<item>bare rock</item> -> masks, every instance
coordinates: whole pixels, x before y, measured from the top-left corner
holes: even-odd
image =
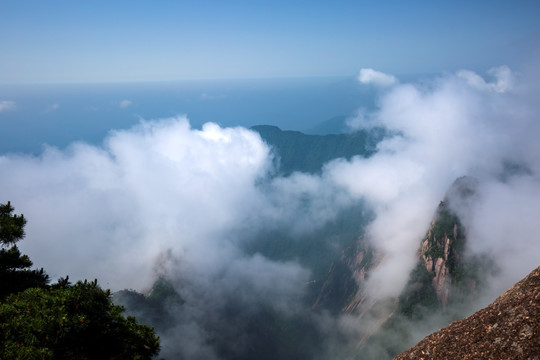
[[[412,348],[397,356],[396,360],[427,359],[458,359],[462,360],[475,359],[519,359],[540,360],[540,266],[525,278],[516,284],[498,298],[489,306],[462,320],[457,321],[442,329],[428,336]]]

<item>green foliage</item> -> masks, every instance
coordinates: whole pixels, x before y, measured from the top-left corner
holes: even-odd
[[[446,202],[441,202],[438,208],[435,222],[431,230],[432,239],[440,241],[446,236],[453,237],[454,227],[457,224],[459,224],[459,219],[454,213],[450,211]]]
[[[20,269],[24,269],[32,266],[32,262],[27,255],[22,255],[17,247],[18,246],[13,246],[7,249],[4,248],[0,249],[0,269],[5,271],[9,270]]]
[[[462,272],[463,263],[462,259],[465,245],[465,238],[463,226],[457,215],[451,211],[446,201],[442,201],[438,206],[435,222],[430,230],[429,247],[424,255],[429,256],[433,259],[444,258],[444,249],[445,245],[443,240],[446,236],[450,241],[450,247],[448,255],[447,264],[451,276],[454,281],[459,279],[458,273]]]
[[[149,359],[159,351],[159,339],[155,336],[153,328],[137,324],[134,317],[123,318],[122,314],[123,308],[112,304],[109,291],[104,291],[97,285],[97,281],[91,282],[84,281],[73,285],[51,287],[47,289],[30,288],[20,293],[9,296],[4,303],[0,305],[0,358],[5,359]]]
[[[425,251],[424,255],[430,257],[434,259],[438,258],[442,258],[444,255],[444,250],[443,245],[436,243],[432,243],[430,247]]]
[[[153,329],[137,323],[133,317],[122,317],[123,308],[115,305],[111,302],[109,290],[104,291],[94,282],[79,282],[72,286],[67,277],[58,281],[55,285],[47,286],[49,279],[43,270],[30,270],[32,263],[28,256],[21,254],[15,243],[23,238],[26,221],[22,215],[13,215],[13,206],[9,203],[0,205],[0,302],[0,359],[8,360],[15,359],[151,359],[159,350],[159,340],[155,335]]]
[[[21,291],[31,287],[45,287],[49,280],[43,269],[37,270],[30,270],[32,263],[28,256],[21,254],[15,243],[25,237],[24,227],[26,224],[26,220],[23,215],[19,215],[13,214],[14,209],[9,202],[6,204],[0,204],[0,300],[9,294]]]
[[[141,323],[154,325],[158,331],[162,333],[172,327],[177,325],[176,318],[173,314],[180,311],[184,301],[169,281],[163,278],[158,278],[154,284],[148,296],[146,296],[134,290],[122,290],[113,294],[113,301],[117,304],[125,306],[128,314],[135,314]]]
[[[419,261],[410,275],[409,281],[403,292],[399,298],[398,313],[408,318],[421,320],[426,312],[431,312],[440,306],[434,289],[432,285],[433,273],[428,271],[422,261]]]
[[[0,243],[3,245],[7,245],[12,244],[22,239],[25,235],[24,231],[24,227],[26,223],[26,220],[23,215],[16,215],[12,214],[14,209],[8,200],[7,204],[0,204]]]
[[[149,301],[154,303],[157,305],[163,305],[166,303],[176,303],[181,305],[184,301],[174,288],[171,283],[164,278],[160,276],[154,283],[151,291],[148,297]]]

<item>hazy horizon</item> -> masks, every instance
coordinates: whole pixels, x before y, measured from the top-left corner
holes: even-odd
[[[114,84],[55,84],[0,86],[0,99],[10,99],[0,103],[5,107],[0,113],[0,120],[4,131],[0,135],[0,153],[15,152],[30,152],[36,154],[42,151],[45,145],[63,148],[76,141],[100,144],[112,131],[130,128],[143,120],[152,120],[181,115],[187,116],[192,126],[199,129],[205,122],[215,122],[223,126],[235,126],[274,125],[286,130],[306,131],[336,116],[352,117],[359,107],[372,108],[376,92],[372,87],[359,84],[354,76],[344,77],[227,80]]]

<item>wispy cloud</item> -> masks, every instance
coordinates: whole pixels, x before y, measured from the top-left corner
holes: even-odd
[[[4,101],[0,101],[0,112],[12,111],[16,109],[16,105],[14,101],[6,100],[2,100]]]
[[[226,95],[222,94],[220,94],[214,95],[216,94],[201,93],[199,97],[202,100],[210,100],[221,99],[226,98]]]
[[[463,79],[470,85],[481,90],[488,90],[502,93],[511,90],[513,86],[514,80],[514,76],[512,72],[509,68],[505,66],[494,68],[489,70],[488,74],[494,77],[494,81],[490,82],[486,81],[479,75],[471,71],[466,70],[462,70],[457,73],[457,76]]]
[[[122,108],[126,108],[133,104],[133,102],[129,100],[122,100],[121,102],[120,100],[119,106]]]
[[[55,111],[59,108],[59,104],[55,103],[56,104],[53,104],[47,107],[43,112],[43,113],[47,113]]]

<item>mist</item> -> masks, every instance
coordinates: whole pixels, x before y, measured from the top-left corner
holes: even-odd
[[[372,291],[367,292],[377,298],[399,295],[414,263],[419,239],[424,235],[438,203],[443,197],[454,180],[462,176],[470,176],[480,180],[480,194],[472,209],[455,209],[467,221],[469,247],[474,253],[489,252],[495,259],[506,279],[502,286],[509,286],[538,265],[530,255],[539,253],[540,243],[531,233],[536,223],[528,216],[537,217],[538,211],[535,205],[538,186],[538,143],[535,139],[539,132],[536,101],[532,101],[530,83],[535,83],[533,74],[517,74],[504,66],[488,70],[485,77],[465,70],[412,84],[400,84],[386,90],[381,96],[378,109],[370,113],[362,112],[362,121],[353,120],[348,123],[364,127],[383,126],[397,134],[379,143],[377,154],[368,160],[358,158],[348,162],[339,160],[327,165],[326,171],[337,183],[348,189],[352,196],[363,197],[369,200],[377,215],[367,230],[370,240],[386,258],[370,279]],[[525,211],[530,215],[525,217],[515,215]],[[517,261],[521,264],[509,265]]]
[[[261,232],[277,229],[296,239],[319,232],[356,205],[367,208],[371,222],[357,231],[373,245],[383,260],[368,278],[367,292],[374,301],[399,296],[416,261],[416,252],[437,207],[456,178],[467,175],[478,179],[479,190],[474,202],[465,207],[455,203],[455,211],[465,219],[469,252],[489,254],[499,268],[487,299],[491,299],[537,266],[540,242],[536,237],[536,223],[540,215],[540,150],[536,74],[516,73],[503,65],[480,74],[465,70],[411,83],[400,82],[394,76],[369,69],[360,71],[359,82],[376,86],[380,96],[375,109],[358,109],[362,117],[348,119],[353,131],[362,128],[385,127],[389,135],[378,144],[377,153],[369,158],[338,159],[326,164],[320,175],[295,173],[287,177],[275,177],[275,153],[256,133],[242,127],[224,128],[209,122],[199,130],[192,128],[187,117],[143,121],[131,129],[110,132],[100,145],[74,143],[64,150],[48,146],[40,155],[8,154],[0,156],[0,191],[4,202],[8,200],[28,219],[27,238],[19,245],[38,267],[44,267],[53,278],[69,275],[71,279],[98,278],[105,288],[147,291],[158,277],[168,278],[186,303],[174,316],[178,323],[161,336],[165,353],[191,358],[218,359],[223,355],[215,344],[235,340],[239,353],[250,347],[249,325],[255,314],[283,314],[317,329],[314,339],[323,339],[309,353],[311,358],[334,358],[342,345],[355,345],[363,334],[362,324],[353,317],[308,312],[301,301],[314,274],[296,258],[276,259],[246,250]],[[174,350],[181,338],[183,348]]]

